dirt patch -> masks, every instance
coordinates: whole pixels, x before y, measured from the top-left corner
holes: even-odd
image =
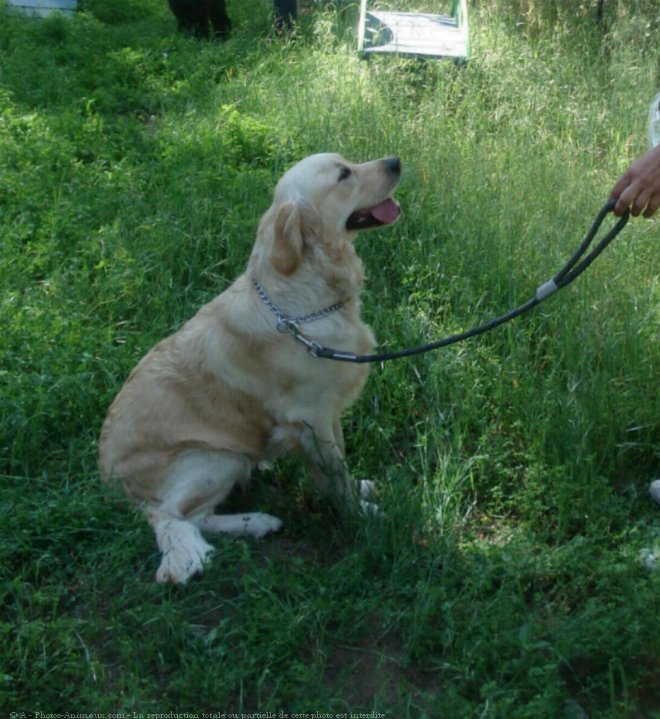
[[[380,704],[386,706],[397,706],[405,695],[410,695],[417,706],[423,708],[427,703],[425,696],[436,694],[442,690],[436,677],[430,672],[421,672],[411,664],[405,652],[394,635],[375,641],[369,637],[363,638],[357,646],[343,646],[339,644],[331,649],[327,657],[324,675],[324,683],[330,687],[354,708],[362,707],[369,708],[374,705],[374,697],[378,697]]]

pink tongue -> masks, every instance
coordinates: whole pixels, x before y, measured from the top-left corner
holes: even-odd
[[[400,216],[400,207],[398,203],[392,199],[388,198],[374,207],[370,209],[370,213],[375,219],[384,224],[391,224]]]

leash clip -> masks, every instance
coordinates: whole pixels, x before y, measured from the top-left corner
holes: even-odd
[[[320,352],[323,348],[321,344],[315,341],[309,339],[296,330],[292,334],[295,339],[306,347],[309,354],[313,357],[318,358]]]
[[[289,335],[299,342],[304,345],[311,356],[318,358],[321,352],[324,348],[321,344],[306,337],[300,332],[299,328],[294,319],[287,317],[283,317],[278,320],[276,327],[277,331],[285,335]]]

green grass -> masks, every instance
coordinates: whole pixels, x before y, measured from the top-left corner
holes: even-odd
[[[397,153],[405,165],[399,196],[405,214],[396,227],[358,239],[368,276],[363,311],[384,347],[401,347],[465,328],[527,299],[569,257],[626,165],[644,150],[646,109],[660,82],[657,9],[652,0],[606,1],[601,22],[594,2],[511,0],[471,3],[473,59],[467,67],[355,56],[356,3],[312,4],[295,41],[269,38],[269,2],[228,3],[236,31],[224,45],[179,37],[164,0],[88,0],[77,18],[30,21],[0,10],[0,448],[2,531],[0,535],[0,707],[15,712],[327,712],[379,712],[389,719],[660,718],[660,575],[638,561],[642,548],[660,552],[659,512],[646,491],[659,468],[658,220],[635,220],[576,284],[528,316],[490,335],[447,350],[374,368],[365,392],[344,422],[353,474],[378,480],[385,519],[345,524],[311,490],[301,466],[289,460],[260,475],[241,507],[262,508],[285,519],[284,532],[260,542],[217,538],[215,560],[201,579],[182,589],[154,584],[157,555],[152,532],[138,514],[101,489],[96,468],[96,437],[108,405],[141,354],[240,274],[274,183],[285,167],[312,151],[336,150],[357,161]]]

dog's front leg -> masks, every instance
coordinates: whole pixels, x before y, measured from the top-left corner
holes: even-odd
[[[358,484],[359,490],[359,502],[361,510],[366,513],[374,515],[379,513],[380,510],[376,504],[370,501],[375,493],[375,483],[371,480],[359,480]],[[333,430],[336,443],[340,450],[341,454],[345,457],[345,445],[343,432],[339,417],[337,417],[333,424]],[[354,480],[350,481],[354,484]]]
[[[316,485],[320,492],[327,496],[343,511],[347,509],[352,512],[362,511],[373,514],[378,511],[376,505],[366,501],[366,497],[372,493],[373,484],[365,480],[358,485],[349,472],[345,456],[344,438],[339,419],[335,419],[331,426],[321,427],[305,423],[301,439]]]
[[[321,424],[317,422],[304,421],[300,439],[307,458],[318,490],[324,495],[328,497],[342,510],[355,508],[358,498],[357,487],[349,471],[344,455],[344,441],[338,423]],[[338,427],[340,432],[335,432]]]

